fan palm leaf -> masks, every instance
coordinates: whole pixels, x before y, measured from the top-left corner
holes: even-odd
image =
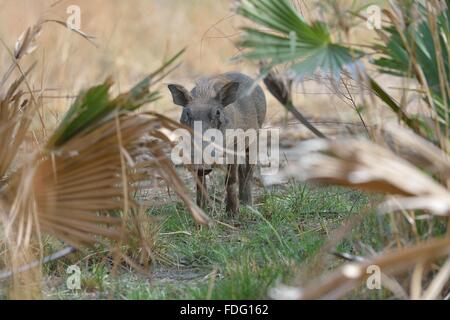
[[[298,13],[288,0],[245,0],[237,7],[237,13],[266,29],[262,30],[250,27],[243,28],[244,35],[240,43],[242,47],[250,49],[241,56],[248,59],[267,60],[271,66],[287,62],[291,64],[291,68],[300,76],[310,74],[318,70],[335,74],[339,73],[342,68],[353,62],[355,57],[359,56],[359,52],[333,42],[326,24],[319,21],[308,24]]]

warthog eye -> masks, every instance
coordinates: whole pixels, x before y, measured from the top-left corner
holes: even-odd
[[[188,108],[184,108],[180,121],[181,123],[188,124],[188,125],[192,124],[192,113],[190,109]]]
[[[222,125],[224,124],[225,118],[224,120],[224,115],[222,111],[223,110],[218,109],[215,111],[214,118],[216,119],[214,119],[216,123],[216,127],[218,128]]]

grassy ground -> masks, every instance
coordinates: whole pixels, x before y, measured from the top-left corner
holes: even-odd
[[[290,280],[297,268],[308,264],[329,237],[330,232],[340,226],[344,220],[355,215],[366,207],[369,199],[361,193],[341,188],[320,188],[303,185],[290,185],[284,190],[266,190],[258,198],[256,209],[242,208],[240,214],[232,220],[222,212],[217,212],[214,218],[230,225],[218,224],[211,228],[198,228],[192,221],[189,215],[181,204],[170,204],[157,210],[150,210],[148,214],[160,217],[162,223],[155,246],[155,254],[158,262],[154,264],[151,275],[145,277],[124,267],[116,277],[112,276],[101,252],[81,253],[65,261],[61,260],[47,266],[47,298],[54,299],[63,298],[176,299],[259,299],[267,297],[268,288],[279,280]],[[73,291],[68,290],[65,283],[67,276],[65,270],[71,263],[75,263],[80,267],[82,276],[81,290]],[[371,226],[374,219],[365,219],[352,236],[353,240],[362,239],[368,246],[375,246],[377,240],[372,238]],[[355,251],[352,241],[344,241],[339,245],[339,249],[348,252]]]

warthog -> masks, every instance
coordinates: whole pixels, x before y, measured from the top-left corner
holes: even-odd
[[[245,131],[249,129],[256,131],[262,126],[266,113],[266,101],[264,93],[260,86],[255,84],[253,79],[241,73],[232,72],[212,77],[204,77],[197,80],[196,85],[190,92],[180,85],[176,84],[168,85],[174,103],[183,107],[180,122],[194,129],[194,121],[201,122],[203,134],[207,129],[217,129],[221,131],[225,140],[227,140],[226,135],[227,129],[240,129]],[[236,188],[237,182],[239,182],[239,199],[244,204],[252,205],[252,181],[255,163],[249,160],[249,147],[251,142],[246,141],[244,148],[241,152],[245,154],[245,159],[242,163],[226,164],[226,207],[228,212],[234,214],[239,211],[239,203]],[[197,174],[197,204],[204,208],[206,204],[207,189],[205,176],[211,172],[212,167],[205,165],[196,165],[195,169]]]

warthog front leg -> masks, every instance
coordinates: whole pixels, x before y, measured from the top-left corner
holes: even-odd
[[[206,172],[202,170],[198,170],[200,171],[197,171],[197,176],[196,187],[197,185],[196,191],[197,201],[196,201],[198,206],[202,208],[206,208],[207,202],[208,197],[206,179],[206,175],[210,172]]]
[[[239,200],[244,204],[249,205],[253,205],[252,192],[252,184],[254,168],[255,166],[249,163],[249,153],[248,155],[249,150],[246,151],[246,164],[240,164],[238,168],[239,178]]]
[[[231,164],[227,166],[226,182],[225,180],[226,186],[226,193],[227,191],[226,200],[226,210],[233,215],[237,214],[239,209],[238,197],[237,192],[237,165]]]

